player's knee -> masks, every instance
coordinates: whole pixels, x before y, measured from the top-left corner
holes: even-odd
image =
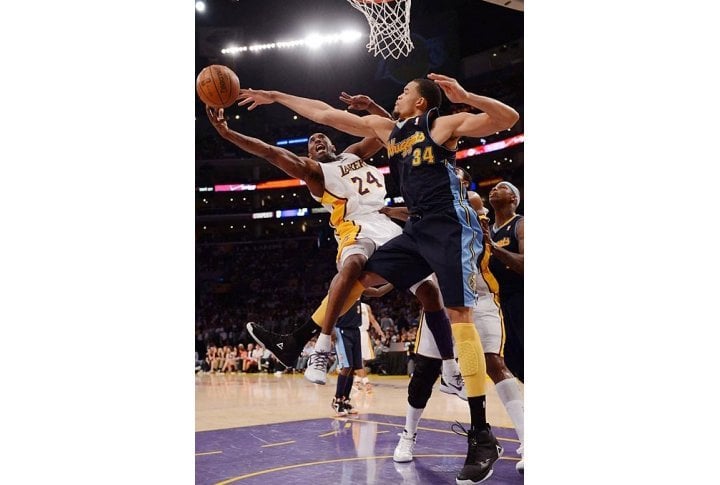
[[[343,265],[341,273],[347,276],[352,276],[356,278],[360,275],[364,266],[366,261],[365,257],[359,254],[355,254],[348,257],[345,261]]]
[[[493,382],[497,382],[503,378],[504,363],[498,354],[489,353],[485,353],[485,360],[486,364],[487,374],[493,381]]]
[[[439,289],[436,285],[429,281],[425,281],[416,289],[416,295],[423,307],[425,311],[437,311],[443,307]]]
[[[437,359],[433,359],[416,354],[415,357],[415,369],[408,387],[408,403],[413,407],[417,409],[424,408],[431,395],[434,384],[441,372],[441,360]]]

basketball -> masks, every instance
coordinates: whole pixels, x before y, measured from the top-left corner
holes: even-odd
[[[237,76],[229,67],[214,64],[206,67],[198,74],[196,81],[196,88],[199,98],[206,104],[214,108],[225,108],[233,104],[238,97],[240,90],[240,84]]]

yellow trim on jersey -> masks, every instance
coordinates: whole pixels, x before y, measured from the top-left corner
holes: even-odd
[[[421,311],[421,312],[418,323],[418,329],[416,334],[416,338],[414,346],[415,352],[418,352],[420,348],[421,336],[423,325],[422,325],[425,319],[425,315],[424,311]]]
[[[357,238],[361,230],[361,226],[356,224],[354,221],[343,221],[336,229],[336,233],[339,239],[337,257],[338,262],[342,253],[345,247],[355,244],[357,242]]]
[[[491,254],[487,247],[486,247],[482,258],[480,262],[480,272],[481,276],[487,285],[489,290],[495,295],[497,295],[499,291],[499,284],[494,276],[491,272],[489,268],[489,261]]]
[[[326,189],[320,201],[321,205],[330,205],[332,208],[330,218],[330,225],[334,228],[336,228],[345,221],[347,206],[347,199],[336,196]]]
[[[501,327],[501,336],[500,351],[499,353],[500,357],[504,357],[504,348],[506,340],[506,334],[503,315],[501,309],[499,296],[497,294],[493,294],[493,300],[496,305]]]

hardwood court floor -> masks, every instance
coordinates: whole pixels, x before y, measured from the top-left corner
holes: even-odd
[[[407,484],[452,483],[464,460],[467,444],[466,439],[451,432],[450,427],[455,420],[469,428],[469,414],[466,402],[438,391],[436,386],[420,422],[415,460],[407,465],[392,462],[392,454],[404,422],[409,378],[404,376],[370,376],[372,391],[354,391],[350,398],[360,414],[350,418],[336,418],[330,404],[335,391],[336,375],[330,375],[326,386],[309,383],[301,374],[213,374],[201,373],[196,375],[196,484],[261,483],[305,484],[310,480],[314,485],[354,483],[371,484],[400,483]],[[494,467],[494,475],[485,484],[520,484],[524,481],[515,471],[517,440],[511,422],[498,398],[492,383],[488,380],[488,419],[506,452]]]

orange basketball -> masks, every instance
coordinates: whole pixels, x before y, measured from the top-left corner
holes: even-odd
[[[240,90],[240,85],[238,77],[232,70],[225,66],[221,65],[211,65],[204,68],[197,77],[196,82],[196,88],[198,95],[203,102],[208,105],[215,108],[225,108],[233,104],[238,97]]]

